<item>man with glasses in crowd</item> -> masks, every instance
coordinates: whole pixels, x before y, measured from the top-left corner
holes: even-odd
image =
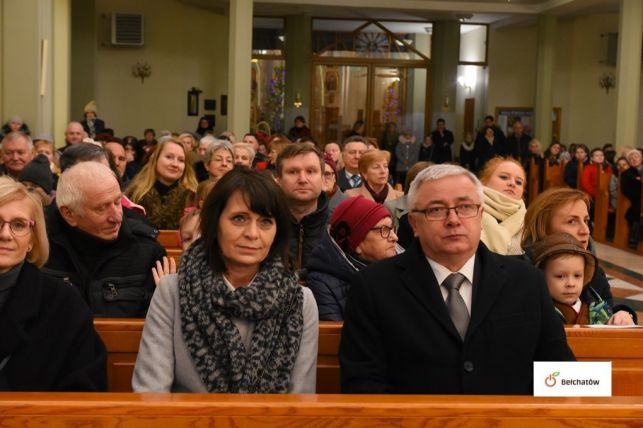
[[[522,261],[490,252],[480,241],[483,196],[481,184],[473,174],[458,165],[434,165],[420,172],[411,185],[409,195],[410,223],[417,238],[404,254],[373,265],[355,274],[345,311],[343,332],[340,346],[341,384],[343,393],[478,394],[533,394],[533,361],[571,361],[575,358],[567,345],[564,329],[556,317],[543,275],[532,266]]]

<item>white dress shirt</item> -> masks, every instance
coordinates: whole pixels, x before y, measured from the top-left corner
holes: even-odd
[[[463,275],[466,279],[461,285],[459,291],[471,316],[472,298],[472,285],[475,261],[475,253],[462,267],[458,272]],[[428,261],[439,285],[440,291],[445,302],[448,296],[448,291],[446,287],[442,286],[443,281],[451,274],[457,272],[452,272],[447,268],[431,259],[427,256],[427,261]]]

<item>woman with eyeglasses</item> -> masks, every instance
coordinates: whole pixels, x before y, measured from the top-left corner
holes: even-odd
[[[322,191],[325,192],[328,200],[328,212],[332,213],[339,204],[347,198],[347,197],[341,190],[337,184],[337,170],[336,163],[328,153],[324,153],[324,167],[322,185]]]
[[[397,244],[398,237],[393,229],[391,215],[385,207],[361,196],[356,196],[345,200],[337,206],[332,215],[328,232],[323,234],[319,244],[311,254],[306,271],[306,283],[315,296],[319,311],[319,320],[342,320],[351,278],[354,273],[374,262],[394,256],[403,250]]]
[[[481,240],[491,251],[504,255],[519,255],[523,253],[520,245],[526,209],[523,199],[523,195],[526,185],[525,171],[519,162],[512,158],[496,157],[487,162],[479,177],[483,185],[484,197]]]
[[[104,391],[106,387],[106,350],[93,326],[92,314],[77,289],[44,274],[39,269],[48,259],[49,247],[41,202],[37,196],[27,191],[25,186],[7,177],[0,177],[0,391]]]

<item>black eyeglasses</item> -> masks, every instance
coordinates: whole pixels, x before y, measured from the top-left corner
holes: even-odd
[[[381,237],[385,239],[388,239],[391,233],[392,230],[393,232],[393,228],[389,226],[383,226],[379,227],[370,229],[373,230],[379,230]]]
[[[430,207],[423,210],[415,209],[411,211],[414,213],[423,213],[428,220],[444,220],[448,217],[450,210],[454,210],[457,216],[461,218],[470,218],[475,216],[478,214],[481,204],[462,204],[451,207],[440,206]]]
[[[14,236],[24,236],[28,234],[30,230],[35,224],[34,220],[22,219],[12,219],[14,220],[6,221],[0,220],[0,231],[4,229],[5,224],[8,224],[11,232]]]
[[[334,172],[330,171],[324,171],[323,175],[328,178],[332,177],[336,174]]]

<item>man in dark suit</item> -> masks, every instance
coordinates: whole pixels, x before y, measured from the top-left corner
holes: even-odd
[[[454,136],[452,132],[446,129],[445,119],[439,118],[436,123],[436,129],[432,132],[431,136],[434,148],[432,157],[434,162],[439,164],[452,161],[452,146],[454,142]]]
[[[455,165],[435,165],[419,173],[409,191],[409,219],[417,239],[405,253],[366,268],[354,276],[345,312],[345,319],[339,354],[342,391],[346,393],[495,394],[531,394],[533,390],[532,374],[534,361],[558,361],[575,360],[567,344],[563,326],[557,318],[542,273],[523,261],[490,252],[480,241],[483,194],[480,182],[467,170]]]
[[[363,137],[359,136],[348,137],[343,143],[342,158],[345,167],[337,171],[337,184],[342,192],[352,188],[356,188],[361,186],[361,176],[359,173],[358,163],[361,156],[367,149],[366,143]]]
[[[533,138],[524,132],[524,125],[520,120],[516,120],[513,125],[513,134],[506,138],[499,150],[499,154],[502,156],[510,156],[517,160],[525,161],[530,157],[529,148],[529,144]]]

